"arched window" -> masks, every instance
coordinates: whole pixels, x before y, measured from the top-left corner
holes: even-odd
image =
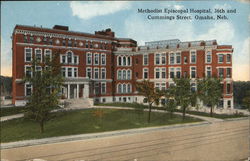
[[[117,86],[118,89],[117,90],[118,93],[122,93],[122,86],[123,85],[119,84]]]
[[[123,65],[126,66],[126,58],[127,57],[123,56]]]
[[[128,62],[127,60],[127,65],[130,66],[131,64],[131,59],[132,58],[128,57],[127,58]]]
[[[72,63],[72,52],[67,52],[67,61],[68,63]]]
[[[118,57],[118,65],[121,66],[122,64],[122,59],[119,55]]]
[[[127,93],[126,86],[126,84],[123,84],[123,93]]]
[[[127,73],[127,79],[130,80],[131,78],[131,70],[128,70]]]
[[[127,93],[131,93],[131,84],[127,84]]]
[[[126,70],[123,70],[123,75],[122,79],[125,80],[126,78]]]
[[[117,75],[119,81],[120,80],[122,79],[122,71],[120,70],[118,70],[118,77]]]

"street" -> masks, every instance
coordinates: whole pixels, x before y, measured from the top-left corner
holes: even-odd
[[[244,120],[224,121],[201,125],[151,131],[142,133],[138,133],[90,139],[47,144],[38,145],[7,149],[1,150],[1,159],[11,160],[22,160],[41,159],[54,161],[55,160],[61,161],[72,160],[79,160],[90,161],[95,160],[110,161],[108,160],[116,161],[121,160],[142,161],[146,160],[151,161],[184,160],[190,160],[194,161],[203,160],[211,161],[220,160],[230,160],[235,161],[245,159],[249,156],[249,119],[242,119]]]

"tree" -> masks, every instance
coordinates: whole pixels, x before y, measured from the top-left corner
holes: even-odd
[[[163,94],[161,91],[155,89],[153,83],[152,83],[148,80],[144,80],[141,82],[136,83],[136,87],[138,92],[139,92],[139,94],[144,96],[147,101],[149,109],[148,116],[148,123],[150,123],[150,118],[152,106],[153,103],[159,104],[159,100]]]
[[[205,78],[203,79],[198,81],[198,96],[203,103],[203,104],[211,106],[210,107],[210,115],[212,118],[213,114],[213,110],[216,105],[218,105],[219,102],[222,96],[222,88],[220,83],[221,81],[221,79],[217,78]]]
[[[243,99],[242,101],[244,106],[246,106],[244,107],[250,111],[250,91],[249,89],[246,93],[246,95]]]
[[[32,73],[29,77],[27,74],[23,81],[32,85],[32,91],[31,95],[28,99],[28,101],[26,105],[25,117],[29,119],[33,120],[39,123],[40,127],[40,132],[43,133],[44,131],[44,125],[46,121],[50,120],[53,116],[50,111],[58,107],[59,100],[60,94],[60,88],[62,84],[63,80],[62,76],[61,76],[59,60],[59,53],[56,53],[52,56],[52,60],[48,57],[45,58],[45,62],[44,63],[40,63],[37,58],[32,61],[31,69]]]
[[[174,81],[175,85],[170,87],[171,89],[172,87],[172,91],[175,102],[176,100],[177,105],[181,106],[182,111],[183,115],[182,119],[184,120],[185,118],[186,111],[188,107],[194,103],[195,103],[194,99],[196,99],[195,95],[196,95],[195,91],[191,90],[190,79],[188,78],[175,78]]]
[[[164,95],[167,100],[164,105],[166,109],[166,110],[170,112],[170,117],[172,118],[174,110],[176,109],[177,105],[177,104],[174,98],[174,90],[175,92],[174,86],[170,86],[166,91],[165,89],[165,95]]]

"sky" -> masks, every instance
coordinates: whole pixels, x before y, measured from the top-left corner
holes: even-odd
[[[144,42],[151,41],[173,39],[180,39],[181,41],[212,40],[216,39],[219,45],[232,45],[234,49],[233,58],[233,80],[250,81],[250,53],[249,49],[250,43],[250,0],[222,0],[220,1],[192,1],[113,1],[93,1],[91,2],[85,1],[9,1],[1,2],[1,75],[12,76],[11,67],[12,62],[11,43],[11,35],[16,24],[36,26],[40,26],[48,28],[52,28],[55,24],[69,26],[69,30],[91,33],[108,28],[111,28],[115,33],[117,37],[131,38],[137,41],[139,45],[144,45]],[[177,14],[154,13],[150,14],[146,14],[138,13],[138,9],[161,9],[165,8],[170,9],[210,9],[213,11],[216,9],[232,10],[236,9],[236,13],[222,13],[229,19],[225,20],[196,20],[194,15],[205,16],[208,14],[191,13],[181,14],[181,16],[192,16],[192,20],[148,20],[147,15],[168,15],[177,16]],[[217,13],[212,13],[211,15],[216,17]]]

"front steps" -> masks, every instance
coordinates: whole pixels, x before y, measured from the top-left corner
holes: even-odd
[[[77,109],[85,108],[89,108],[93,107],[93,99],[91,98],[80,98],[78,99],[70,99],[62,100],[64,105],[64,108]]]

